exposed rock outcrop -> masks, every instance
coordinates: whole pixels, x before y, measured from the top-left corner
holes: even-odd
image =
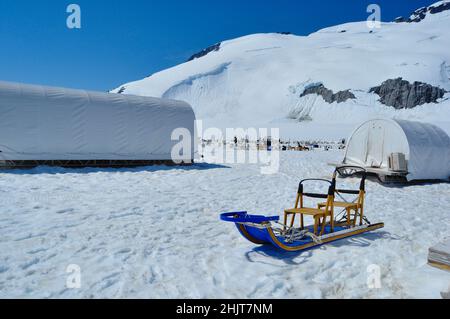
[[[446,92],[444,89],[420,82],[411,83],[401,78],[391,79],[384,82],[379,86],[370,89],[370,93],[377,93],[380,97],[380,102],[386,105],[391,106],[397,109],[410,109],[423,104],[430,103],[436,103],[439,99],[443,98]]]
[[[316,84],[318,85],[313,85],[305,89],[303,93],[302,93],[300,97],[303,97],[310,94],[316,94],[322,96],[325,101],[329,103],[335,103],[333,102],[341,103],[346,101],[349,99],[353,99],[357,98],[355,96],[350,90],[342,91],[335,93],[331,90],[327,89],[323,84]]]
[[[403,17],[401,16],[396,18],[395,17],[394,22],[398,23],[402,23],[407,21],[408,20]]]
[[[215,51],[219,51],[221,46],[221,43],[218,43],[205,49],[191,56],[188,60],[188,62],[202,57],[205,56],[210,53]]]
[[[410,17],[407,19],[403,17],[399,17],[394,20],[394,22],[400,23],[404,22],[411,23],[417,23],[425,19],[428,14],[435,14],[448,10],[450,10],[450,2],[446,1],[442,1],[428,7],[425,7],[418,9],[412,13]]]

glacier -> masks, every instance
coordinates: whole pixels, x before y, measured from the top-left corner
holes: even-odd
[[[410,110],[396,110],[381,103],[379,96],[369,93],[370,89],[389,79],[401,78],[412,83],[416,81],[426,83],[450,92],[449,67],[450,63],[450,35],[447,31],[450,27],[450,11],[446,10],[432,14],[431,8],[421,21],[414,23],[383,22],[380,28],[370,29],[365,21],[348,23],[323,29],[306,36],[275,33],[250,35],[222,42],[219,48],[201,57],[162,71],[144,79],[122,85],[111,92],[161,97],[168,97],[185,101],[192,105],[198,117],[211,127],[279,127],[284,138],[345,138],[356,124],[371,118],[382,117],[427,121],[438,125],[450,132],[450,93],[436,103],[425,104]],[[316,82],[335,92],[349,90],[358,98],[342,103],[328,104],[321,98],[301,97],[302,92]],[[429,7],[433,8],[449,1],[445,1]]]

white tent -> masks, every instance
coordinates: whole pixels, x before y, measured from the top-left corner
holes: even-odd
[[[171,161],[172,147],[180,141],[172,141],[172,132],[178,128],[187,129],[191,134],[191,153],[193,159],[195,115],[192,108],[184,102],[146,97],[92,92],[68,89],[0,82],[0,160],[4,166],[9,165],[47,164],[53,161],[62,161],[73,164],[75,160],[80,166],[89,165],[94,161],[98,163],[122,165],[167,161]]]
[[[409,181],[414,180],[447,180],[450,176],[450,138],[444,131],[437,126],[425,123],[400,120],[380,119],[376,119],[365,122],[356,129],[348,141],[344,164],[351,164],[375,169],[379,172],[384,172],[387,176],[392,169],[390,163],[390,159],[395,154],[403,154],[406,160],[406,176]]]

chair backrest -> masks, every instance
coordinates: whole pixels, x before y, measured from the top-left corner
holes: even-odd
[[[304,197],[319,199],[326,199],[327,201],[326,211],[330,211],[333,210],[333,206],[336,188],[336,181],[335,179],[331,181],[323,179],[305,179],[300,182],[298,190],[295,208],[304,208]],[[327,183],[329,184],[328,193],[326,194],[315,193],[305,192],[304,189],[304,184],[310,181],[317,181]]]
[[[346,177],[350,176],[354,177],[355,176],[360,176],[361,180],[359,190],[335,189],[335,192],[341,194],[357,195],[359,196],[358,200],[358,204],[363,205],[366,188],[367,171],[364,168],[356,166],[341,166],[337,167],[333,176],[333,180],[336,186],[336,180],[338,175]]]

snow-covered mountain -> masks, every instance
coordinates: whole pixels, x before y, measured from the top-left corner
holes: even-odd
[[[193,106],[199,119],[203,119],[207,124],[222,127],[236,127],[273,126],[280,127],[284,136],[345,137],[352,129],[355,124],[369,118],[384,116],[422,120],[436,123],[450,130],[450,7],[450,0],[446,0],[418,10],[408,19],[399,19],[391,23],[382,23],[380,28],[370,29],[366,21],[345,24],[324,29],[305,37],[288,34],[255,34],[219,43],[193,56],[188,62],[160,72],[142,80],[122,85],[111,92],[169,98],[187,101]]]

